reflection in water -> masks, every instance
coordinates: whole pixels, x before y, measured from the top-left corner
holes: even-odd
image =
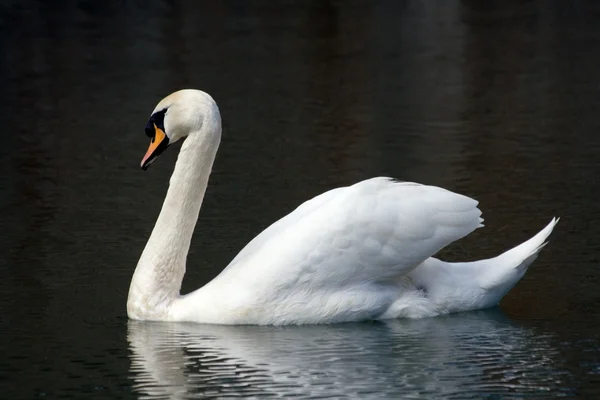
[[[513,323],[496,310],[492,310],[433,319],[298,327],[219,326],[192,324],[154,323],[130,321],[128,325],[128,338],[131,351],[131,371],[136,391],[143,394],[142,398],[185,398],[192,394],[213,395],[243,394],[260,397],[285,395],[321,398],[327,396],[354,396],[363,398],[443,396],[449,398],[461,398],[473,392],[490,395],[530,394],[534,396],[569,393],[569,387],[557,393],[566,372],[556,366],[560,354],[546,337]]]

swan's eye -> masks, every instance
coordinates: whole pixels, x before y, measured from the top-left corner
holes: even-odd
[[[145,134],[153,140],[156,134],[155,130],[155,126],[159,128],[164,132],[165,130],[164,125],[164,121],[165,115],[168,109],[166,107],[165,109],[158,111],[151,115],[146,125],[145,130]]]
[[[154,127],[151,119],[146,126],[145,129],[145,133],[148,137],[153,138],[154,138],[155,134]]]

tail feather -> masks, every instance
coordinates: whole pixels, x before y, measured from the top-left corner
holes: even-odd
[[[528,267],[537,257],[541,249],[547,244],[547,239],[560,219],[553,218],[551,222],[541,231],[532,238],[496,257],[472,262],[454,263],[445,262],[432,257],[428,259],[408,275],[415,285],[426,293],[429,301],[428,306],[431,310],[428,315],[435,315],[441,313],[465,311],[491,307],[499,303],[506,293],[515,286],[525,273]]]
[[[554,217],[551,222],[541,231],[529,240],[507,251],[499,256],[489,260],[485,260],[489,263],[488,271],[482,275],[480,282],[481,287],[485,289],[491,289],[500,286],[505,286],[509,284],[507,291],[521,279],[529,266],[537,257],[542,248],[548,243],[547,239],[560,219]]]

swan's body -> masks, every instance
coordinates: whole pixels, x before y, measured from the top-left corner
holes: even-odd
[[[520,279],[545,243],[556,223],[555,219],[532,239],[495,258],[467,263],[446,263],[431,257],[448,244],[465,236],[482,225],[477,201],[440,188],[379,178],[362,181],[352,186],[331,190],[304,203],[291,213],[269,227],[248,244],[219,276],[203,287],[185,296],[179,294],[191,238],[220,140],[221,122],[218,108],[210,96],[201,91],[185,90],[170,95],[158,104],[147,127],[147,135],[154,135],[151,146],[142,163],[145,168],[172,141],[185,137],[160,215],[132,279],[127,306],[129,318],[138,319],[226,324],[294,324],[323,323],[407,317],[418,318],[494,306]]]

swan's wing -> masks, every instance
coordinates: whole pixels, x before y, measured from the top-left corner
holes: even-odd
[[[272,224],[247,244],[233,260],[227,268],[238,263],[238,261],[249,258],[258,251],[268,242],[274,237],[278,236],[294,225],[297,221],[301,220],[313,211],[334,198],[343,191],[348,188],[343,187],[330,190],[303,203],[299,206],[291,213]]]
[[[261,233],[244,248],[219,277],[230,282],[243,282],[244,287],[256,290],[275,290],[286,287],[301,290],[303,286],[312,289],[324,285],[329,288],[385,281],[406,273],[450,243],[465,236],[481,225],[480,213],[475,200],[440,188],[405,182],[396,182],[388,178],[372,178],[349,187],[334,189],[308,201]]]

